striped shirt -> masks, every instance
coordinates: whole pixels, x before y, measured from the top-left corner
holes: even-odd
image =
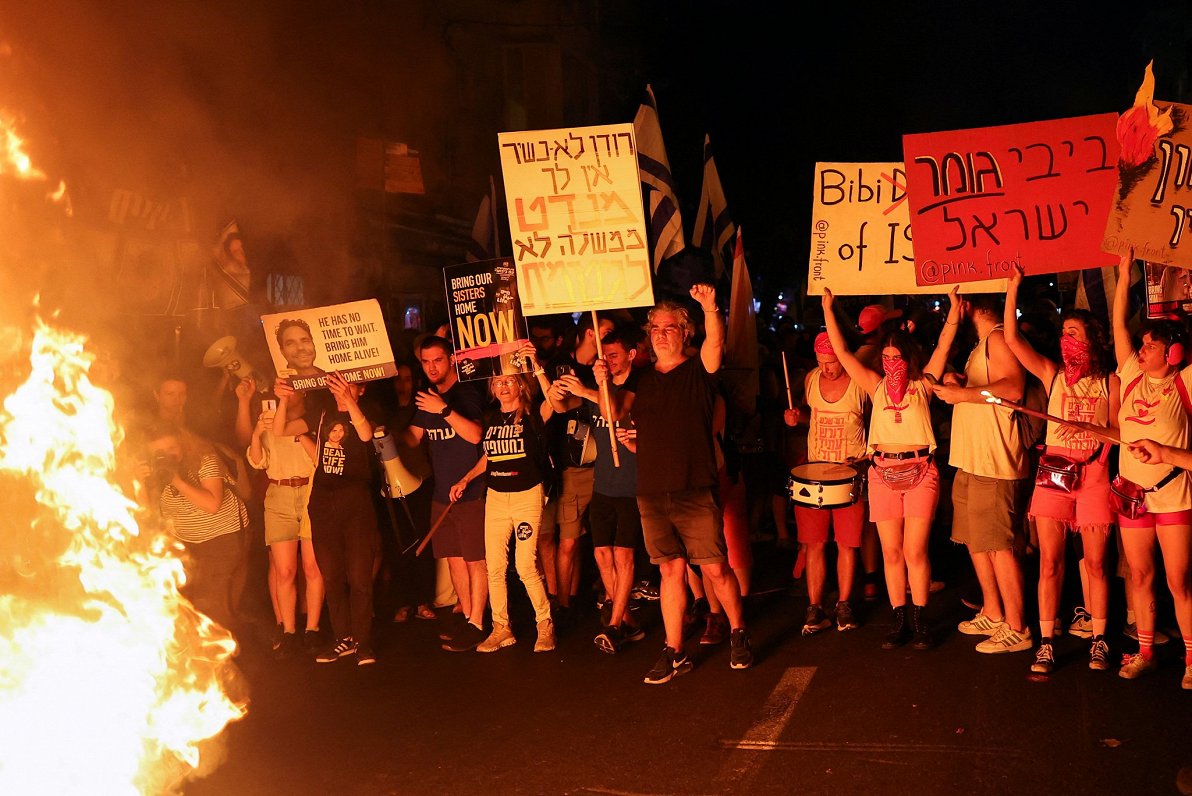
[[[218,511],[213,514],[201,510],[172,486],[168,486],[163,490],[159,504],[168,531],[181,541],[189,543],[201,543],[222,535],[239,531],[247,521],[247,512],[231,488],[225,484],[222,501]],[[215,455],[203,455],[198,474],[188,473],[184,475],[185,481],[197,485],[205,478],[223,478],[224,472]]]

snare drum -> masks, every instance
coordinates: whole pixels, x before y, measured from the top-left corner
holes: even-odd
[[[842,508],[855,504],[862,496],[862,478],[858,469],[846,464],[827,462],[809,462],[792,468],[787,487],[792,502],[813,508],[830,509]]]

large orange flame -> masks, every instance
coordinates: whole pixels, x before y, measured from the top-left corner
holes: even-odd
[[[202,744],[244,713],[244,705],[232,702],[222,690],[235,644],[229,635],[196,612],[178,591],[185,578],[175,544],[162,535],[141,535],[134,505],[114,483],[117,430],[112,422],[112,396],[92,384],[87,375],[90,362],[81,337],[39,324],[32,343],[32,370],[26,382],[5,400],[0,420],[0,475],[15,475],[34,485],[40,510],[28,539],[53,547],[55,536],[63,552],[39,569],[37,551],[25,550],[19,562],[0,561],[0,575],[10,570],[23,582],[0,597],[0,710],[0,793],[159,793],[169,791],[201,763]],[[55,585],[48,591],[38,586],[39,579]]]
[[[117,447],[123,435],[113,419],[113,396],[92,383],[85,337],[36,322],[27,379],[4,400],[0,424],[0,794],[64,794],[169,793],[190,776],[213,768],[214,739],[247,709],[225,693],[236,671],[229,660],[237,647],[229,633],[195,610],[179,591],[185,580],[179,544],[161,533],[146,533],[138,526],[138,508],[117,484]],[[28,156],[9,115],[0,111],[0,176],[47,181]],[[70,213],[65,183],[47,196],[66,214]],[[16,365],[6,356],[0,374],[9,376]],[[0,335],[19,339],[15,330],[5,329]]]

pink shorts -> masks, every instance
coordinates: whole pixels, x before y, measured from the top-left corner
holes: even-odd
[[[930,462],[925,476],[914,488],[904,491],[897,491],[888,487],[877,472],[883,465],[881,457],[875,457],[874,465],[870,470],[868,478],[869,490],[869,520],[875,523],[906,518],[934,518],[939,498],[939,475],[934,460]],[[891,461],[889,466],[905,464],[913,460]]]
[[[1079,488],[1071,494],[1045,487],[1035,486],[1028,513],[1029,517],[1052,519],[1076,528],[1099,525],[1107,525],[1115,521],[1115,515],[1109,505],[1109,487],[1108,464],[1099,458],[1083,466]],[[1067,450],[1049,447],[1046,452],[1067,455]]]
[[[1160,525],[1192,525],[1192,508],[1173,512],[1155,513],[1149,512],[1139,519],[1131,519],[1119,514],[1117,519],[1120,529],[1136,529],[1147,528],[1152,529]]]
[[[835,539],[838,547],[855,548],[860,547],[867,506],[863,500],[854,504],[843,508],[829,509],[816,508],[795,504],[793,508],[797,529],[797,538],[800,543],[811,544],[822,544],[828,542],[830,528],[834,529]]]

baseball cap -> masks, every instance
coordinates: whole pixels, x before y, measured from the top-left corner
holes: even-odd
[[[870,334],[879,328],[885,321],[902,316],[902,310],[887,308],[879,304],[873,304],[862,308],[858,318],[858,327],[863,334]]]

